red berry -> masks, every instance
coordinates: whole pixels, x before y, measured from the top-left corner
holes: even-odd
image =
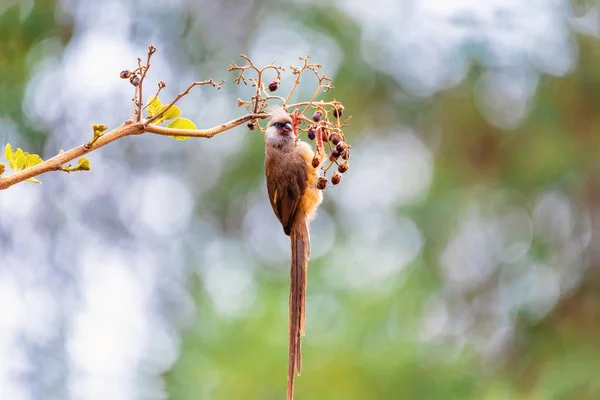
[[[315,155],[315,156],[312,161],[312,166],[315,168],[319,167],[320,163],[320,162],[319,158]]]
[[[314,122],[319,122],[322,116],[322,113],[318,111],[316,112],[315,112],[312,118]]]
[[[312,128],[308,130],[308,137],[310,140],[314,140],[316,137],[316,131]]]
[[[347,161],[343,161],[338,167],[338,171],[341,173],[345,173],[348,170],[349,166],[348,162]]]
[[[341,180],[342,175],[338,172],[336,172],[332,175],[331,180],[332,184],[335,185],[339,184]]]
[[[276,79],[274,79],[269,83],[268,87],[271,92],[277,91],[279,84]]]
[[[327,184],[327,178],[325,177],[319,177],[318,180],[317,184],[317,188],[322,190],[325,189],[325,188]]]

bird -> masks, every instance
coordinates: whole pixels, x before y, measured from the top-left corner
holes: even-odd
[[[317,187],[319,168],[325,157],[314,152],[309,144],[300,140],[296,134],[295,121],[282,106],[271,111],[265,132],[265,169],[267,189],[273,211],[283,228],[284,233],[290,237],[291,257],[290,280],[289,315],[288,374],[286,400],[293,400],[295,374],[300,375],[302,369],[301,340],[305,330],[306,304],[307,267],[310,256],[310,222],[315,218],[317,210],[323,199],[322,191]],[[320,162],[313,164],[315,158]]]

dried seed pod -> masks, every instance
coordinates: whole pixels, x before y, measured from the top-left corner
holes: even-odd
[[[325,188],[327,184],[327,178],[323,176],[318,178],[317,187],[317,188],[322,190],[325,189]]]
[[[348,160],[350,157],[350,149],[346,149],[341,156],[344,160]]]
[[[315,168],[319,167],[320,163],[320,162],[319,158],[315,155],[315,156],[312,161],[312,166]]]
[[[131,71],[127,70],[124,70],[120,72],[120,78],[122,79],[126,79],[130,77]]]
[[[340,154],[345,150],[347,149],[347,144],[345,142],[341,141],[336,144],[336,148]]]
[[[338,170],[340,173],[344,173],[349,169],[349,165],[347,161],[344,161],[338,166]]]
[[[331,180],[332,184],[335,185],[339,184],[341,181],[342,175],[338,172],[336,172],[332,175]]]
[[[135,75],[132,75],[130,78],[130,82],[132,85],[137,87],[139,84],[140,80],[139,76]]]

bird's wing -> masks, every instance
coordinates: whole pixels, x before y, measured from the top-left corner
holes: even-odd
[[[266,169],[267,186],[270,202],[274,212],[284,228],[284,232],[289,235],[298,205],[307,187],[307,177],[306,164],[299,156],[297,160],[289,160],[287,165],[283,168],[272,168],[268,165]],[[294,163],[299,165],[288,165]],[[278,176],[271,176],[276,173]],[[267,160],[267,164],[271,161]]]

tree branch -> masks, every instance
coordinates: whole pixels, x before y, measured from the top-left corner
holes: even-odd
[[[161,135],[172,136],[190,137],[207,138],[211,138],[217,134],[235,127],[254,119],[264,119],[269,117],[269,115],[265,113],[258,114],[250,113],[212,128],[200,130],[174,129],[151,124],[148,124],[143,128],[145,132]]]
[[[122,125],[102,135],[91,146],[89,142],[59,154],[41,163],[17,172],[11,175],[0,178],[0,190],[6,189],[18,183],[51,171],[57,171],[65,164],[121,138],[132,135],[138,135],[146,132],[155,134],[171,136],[182,136],[204,138],[210,138],[218,134],[231,129],[253,119],[263,119],[268,118],[268,114],[263,113],[259,114],[250,113],[229,121],[215,127],[203,130],[195,130],[175,129],[149,124],[144,120],[140,122],[136,122],[129,120]]]

